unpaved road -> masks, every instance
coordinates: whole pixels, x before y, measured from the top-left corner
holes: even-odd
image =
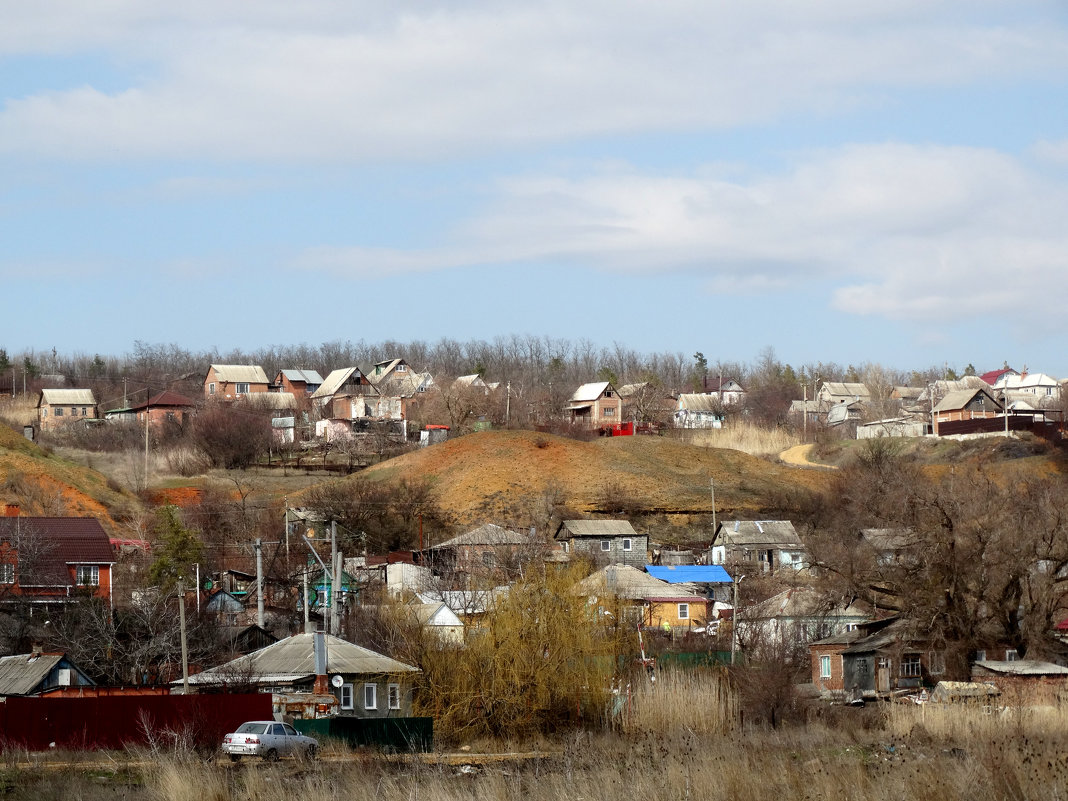
[[[800,444],[792,447],[780,453],[779,458],[783,463],[793,466],[826,470],[837,470],[837,466],[816,463],[809,461],[808,457],[815,446],[812,444]]]

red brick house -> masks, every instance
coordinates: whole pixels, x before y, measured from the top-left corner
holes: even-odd
[[[107,534],[96,519],[87,517],[38,517],[0,516],[0,599],[17,597],[36,602],[63,602],[77,596],[89,595],[111,599],[112,567],[115,561],[114,553]],[[17,507],[8,507],[8,512],[17,511]]]
[[[272,386],[278,391],[291,393],[298,397],[309,396],[319,389],[324,381],[317,371],[308,369],[283,369],[278,372]]]
[[[583,384],[573,394],[565,407],[571,423],[590,428],[599,428],[615,425],[621,422],[622,402],[614,386],[609,381]]]
[[[269,381],[262,367],[255,365],[221,365],[211,364],[203,383],[205,397],[210,400],[231,400],[254,393],[265,393],[269,391]]]
[[[144,403],[131,407],[130,412],[135,415],[138,422],[143,424],[147,416],[150,424],[157,428],[168,423],[183,426],[190,420],[195,412],[195,404],[191,399],[169,390],[157,394]]]

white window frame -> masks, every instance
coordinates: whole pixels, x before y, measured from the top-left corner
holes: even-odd
[[[391,710],[397,710],[401,709],[401,698],[400,685],[396,683],[392,683],[387,685],[387,698],[388,708]]]
[[[633,545],[633,540],[630,538],[624,538],[622,541],[622,550],[626,552],[632,551]]]
[[[364,684],[364,690],[363,694],[364,700],[364,710],[377,710],[377,684],[369,682]]]
[[[0,563],[0,584],[15,584],[15,564],[8,562],[6,563]]]
[[[214,395],[216,390],[216,386],[214,382],[209,382],[208,387],[208,394],[210,395]]]
[[[240,395],[246,394],[250,394],[250,384],[247,382],[235,382],[235,394]]]
[[[933,650],[928,653],[928,672],[932,675],[939,675],[945,673],[945,659],[943,651],[935,651]]]
[[[602,418],[616,417],[616,407],[611,406],[609,407],[604,407],[602,410]]]
[[[343,683],[341,689],[340,708],[344,710],[354,710],[354,685],[351,683]]]
[[[54,415],[55,417],[59,417],[63,416],[64,412],[63,407],[56,407],[54,411]]]
[[[986,661],[986,649],[977,649],[976,654],[975,661]]]
[[[911,653],[902,655],[899,667],[901,677],[910,678],[921,678],[923,673],[922,654]]]
[[[600,551],[605,552],[611,552],[611,540],[600,540]]]
[[[677,607],[677,615],[679,620],[690,620],[689,610],[689,603],[678,603]]]
[[[75,573],[75,582],[77,586],[86,587],[96,587],[100,586],[100,568],[96,565],[77,565]]]
[[[831,656],[827,655],[822,655],[820,658],[820,679],[827,679],[831,678]]]
[[[1019,657],[1017,649],[1007,649],[1005,652],[1005,661],[1011,662],[1014,661],[1018,661]]]

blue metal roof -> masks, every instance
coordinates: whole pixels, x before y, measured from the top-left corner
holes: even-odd
[[[661,566],[646,565],[645,570],[655,578],[671,583],[733,583],[733,579],[721,565],[695,565]]]

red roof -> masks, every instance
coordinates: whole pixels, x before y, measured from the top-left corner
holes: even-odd
[[[68,585],[70,581],[67,566],[72,564],[109,565],[115,562],[114,553],[107,534],[95,518],[83,517],[0,517],[0,540],[9,542],[17,547],[20,540],[26,538],[34,538],[34,549],[40,554],[39,576],[33,581],[34,585]]]
[[[131,407],[134,411],[148,408],[169,407],[194,407],[195,403],[188,398],[172,391],[167,390],[157,394],[144,403]]]

